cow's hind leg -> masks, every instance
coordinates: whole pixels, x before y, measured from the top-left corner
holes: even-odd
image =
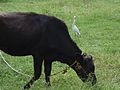
[[[43,60],[39,57],[37,56],[32,57],[34,58],[34,75],[32,79],[24,86],[24,89],[29,89],[34,82],[39,79],[40,75],[41,75],[42,65]]]
[[[50,60],[46,59],[45,59],[44,63],[44,67],[45,79],[48,86],[51,86],[50,81],[51,70],[52,66],[52,62]]]

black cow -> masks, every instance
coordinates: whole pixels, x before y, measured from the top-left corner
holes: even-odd
[[[45,75],[46,82],[50,85],[50,77],[49,77],[51,73],[52,62],[56,60],[66,64],[70,66],[77,74],[83,82],[88,81],[92,81],[90,82],[94,85],[96,82],[96,77],[94,73],[95,69],[94,63],[93,63],[91,55],[83,54],[76,44],[71,38],[68,32],[68,29],[65,23],[62,21],[56,18],[56,17],[33,13],[23,13],[17,12],[19,13],[1,13],[0,16],[0,50],[1,50],[8,54],[15,56],[20,56],[31,55],[33,56],[34,64],[34,75],[32,79],[24,86],[24,89],[29,88],[33,83],[35,81],[40,78],[42,66],[42,62],[44,61]]]

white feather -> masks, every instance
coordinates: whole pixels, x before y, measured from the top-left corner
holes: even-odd
[[[72,31],[76,32],[76,34],[80,35],[80,32],[78,28],[75,24],[76,15],[75,17],[74,15],[74,18],[72,26]]]

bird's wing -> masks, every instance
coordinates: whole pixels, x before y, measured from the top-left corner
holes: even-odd
[[[80,33],[80,32],[77,26],[75,24],[74,26],[74,31],[76,31],[79,35]]]

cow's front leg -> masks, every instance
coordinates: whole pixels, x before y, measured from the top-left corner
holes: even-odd
[[[35,56],[33,57],[34,59],[34,75],[32,79],[24,86],[24,89],[29,89],[34,82],[39,79],[40,75],[41,75],[42,65],[43,60],[40,58]]]
[[[52,62],[49,62],[51,61],[46,59],[44,62],[44,67],[45,79],[48,86],[51,86],[50,82],[50,78],[52,66]]]

